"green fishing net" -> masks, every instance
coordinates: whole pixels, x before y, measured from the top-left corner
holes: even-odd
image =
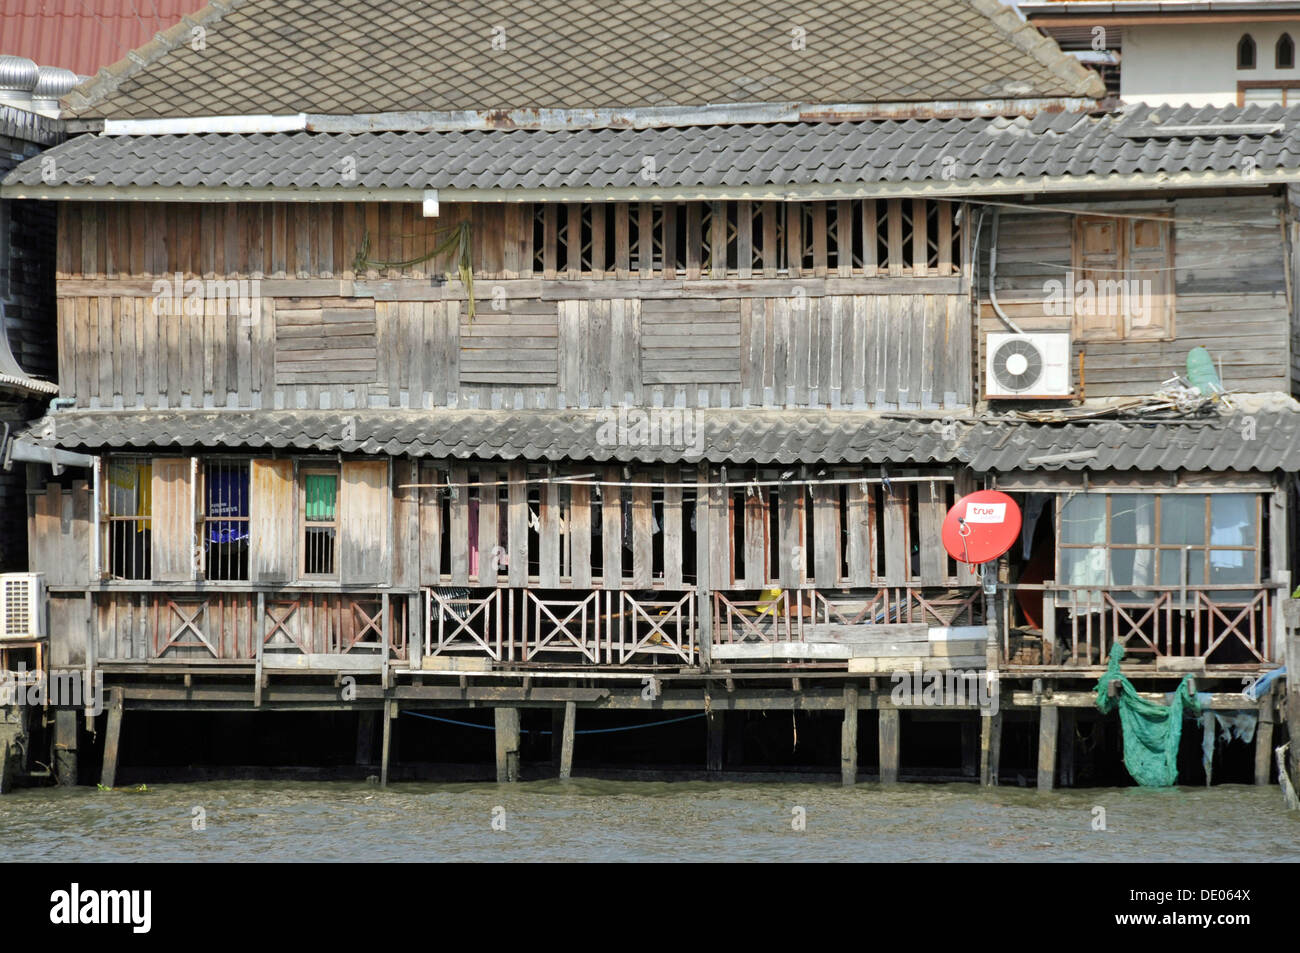
[[[1177,783],[1177,759],[1185,708],[1197,715],[1200,711],[1191,676],[1184,676],[1168,706],[1142,698],[1132,684],[1120,671],[1120,663],[1124,655],[1124,648],[1118,641],[1111,649],[1108,668],[1096,685],[1097,707],[1104,715],[1118,706],[1123,736],[1124,763],[1131,776],[1140,785],[1150,787],[1167,787]],[[1112,682],[1119,683],[1116,697],[1110,697],[1109,687]]]

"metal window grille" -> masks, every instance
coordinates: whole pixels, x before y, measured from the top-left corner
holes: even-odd
[[[247,461],[210,461],[204,465],[204,507],[202,537],[204,554],[205,578],[215,581],[248,580],[251,519],[249,505],[249,465]]]
[[[111,578],[133,580],[149,579],[151,575],[150,561],[152,525],[151,516],[152,466],[148,458],[112,457],[108,460],[102,527],[106,573]]]
[[[303,548],[302,573],[308,576],[334,576],[337,571],[338,504],[338,471],[334,469],[311,469],[303,471]]]

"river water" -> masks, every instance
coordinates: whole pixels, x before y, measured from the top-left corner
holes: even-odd
[[[31,789],[0,797],[0,840],[10,861],[664,861],[688,859],[729,861],[1300,861],[1300,814],[1286,812],[1278,788],[1227,785],[1210,788],[1068,790],[1042,794],[1023,788],[982,789],[970,783],[902,786],[763,783],[657,783],[575,779],[510,785],[401,783],[383,789],[358,783],[240,781],[160,785],[147,790]]]

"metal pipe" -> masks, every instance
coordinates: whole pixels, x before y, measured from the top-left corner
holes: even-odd
[[[1013,332],[1019,334],[1024,333],[1003,311],[997,299],[996,292],[996,275],[1000,209],[995,206],[992,213],[990,255],[989,278],[989,298],[992,308],[999,319]]]

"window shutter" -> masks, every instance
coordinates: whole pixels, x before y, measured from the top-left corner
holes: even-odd
[[[1073,328],[1075,336],[1083,340],[1116,340],[1121,337],[1122,296],[1115,292],[1124,286],[1119,283],[1124,276],[1121,248],[1122,220],[1116,218],[1079,216],[1076,227],[1076,257],[1075,280],[1084,282],[1093,292],[1091,296],[1076,295]]]
[[[346,585],[376,585],[388,582],[390,553],[389,534],[389,462],[384,461],[345,461],[342,465],[339,523],[340,530],[339,555],[341,570],[340,581]]]
[[[151,550],[152,578],[156,581],[189,581],[195,577],[195,527],[194,512],[195,500],[192,481],[193,465],[191,458],[161,458],[153,460],[151,488]]]
[[[1170,223],[1136,219],[1127,221],[1129,236],[1129,257],[1127,275],[1129,279],[1128,307],[1125,314],[1125,337],[1133,339],[1164,339],[1173,337],[1174,305]]]
[[[282,583],[291,581],[293,574],[295,543],[295,496],[292,460],[253,459],[250,466],[250,581],[257,583]]]

